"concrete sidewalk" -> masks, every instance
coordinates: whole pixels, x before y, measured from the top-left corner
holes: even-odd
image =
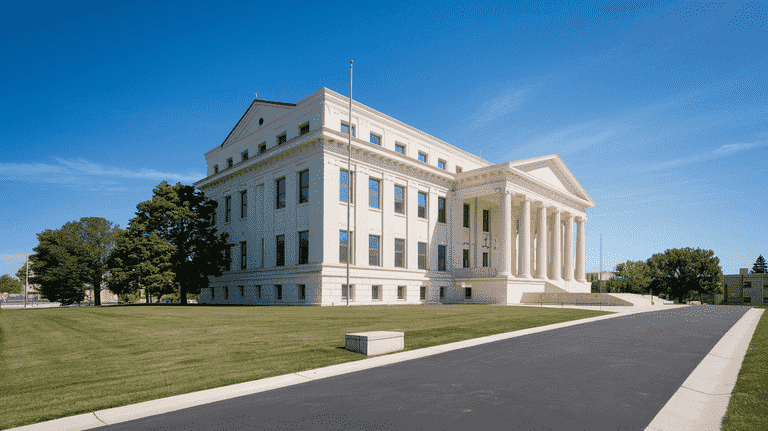
[[[565,306],[561,308],[600,309],[618,312],[615,314],[544,326],[394,354],[249,382],[89,413],[16,428],[13,430],[84,430],[148,417],[215,402],[263,392],[326,378],[438,354],[493,342],[616,317],[629,314],[644,313],[691,306],[683,305],[665,306],[630,307]],[[751,309],[738,320],[694,370],[675,394],[658,413],[647,429],[655,430],[719,429],[751,337],[764,310]],[[543,306],[560,308],[560,305]]]

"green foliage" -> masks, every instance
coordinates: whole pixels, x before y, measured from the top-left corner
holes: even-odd
[[[24,293],[24,284],[10,275],[8,274],[3,274],[0,278],[0,293],[19,294]]]
[[[768,271],[768,266],[765,259],[762,255],[759,255],[751,271],[751,273],[767,273]]]
[[[625,293],[647,294],[652,280],[646,262],[642,261],[625,261],[627,262],[617,264],[615,270],[617,278],[612,279],[620,292]]]
[[[25,262],[17,272],[16,274],[16,278],[23,283],[25,280],[27,276],[27,263]],[[30,276],[32,275],[30,272]]]
[[[691,294],[703,294],[710,295],[722,293],[722,270],[719,264],[719,258],[715,256],[713,250],[694,249],[688,247],[681,249],[668,249],[662,254],[654,254],[647,262],[647,270],[652,279],[650,286],[653,292],[664,292],[671,296],[681,300]]]
[[[106,282],[110,290],[120,295],[136,295],[139,289],[143,288],[151,294],[170,292],[174,290],[175,274],[172,270],[171,259],[173,247],[153,232],[145,235],[139,235],[129,230],[120,232],[117,238],[115,246],[107,262],[110,274]]]

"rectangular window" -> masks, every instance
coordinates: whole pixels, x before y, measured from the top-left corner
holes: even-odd
[[[485,209],[483,211],[483,232],[490,232],[490,211]]]
[[[406,299],[405,298],[405,295],[406,287],[404,286],[398,286],[397,289],[397,299],[402,300]]]
[[[285,195],[286,197],[286,180],[284,177],[276,180],[276,209],[285,208],[286,204]]]
[[[279,267],[285,266],[285,240],[284,235],[280,235],[276,237],[276,266]]]
[[[463,171],[462,167],[458,166],[456,166],[456,173],[458,174],[463,172]]]
[[[299,184],[299,203],[305,203],[309,201],[309,170],[304,170],[298,174]]]
[[[275,285],[276,295],[276,299],[278,300],[282,300],[282,285]]]
[[[309,133],[310,129],[310,126],[308,122],[299,127],[299,135],[303,135]]]
[[[405,268],[405,239],[395,239],[395,262],[394,267]]]
[[[440,300],[443,300],[444,298],[444,287],[441,286],[439,289],[439,296]]]
[[[442,223],[446,223],[446,198],[442,197],[438,197],[438,222]]]
[[[266,143],[263,143],[258,146],[258,154],[260,155],[266,152]]]
[[[375,285],[373,286],[372,287],[372,300],[381,300],[381,286]]]
[[[353,188],[354,172],[350,178],[350,173],[346,170],[342,169],[340,172],[340,201],[353,203]]]
[[[249,158],[248,150],[245,150],[245,151],[241,153],[241,162],[247,161]]]
[[[404,193],[405,189],[403,186],[395,185],[394,187],[394,191],[395,203],[394,210],[396,213],[405,214],[404,207],[405,198]]]
[[[445,271],[446,269],[446,246],[444,245],[438,245],[438,270],[441,271]]]
[[[369,178],[369,207],[374,208],[380,208],[379,204],[380,194],[380,180]]]
[[[426,264],[427,260],[426,258],[427,244],[425,243],[419,242],[418,245],[418,269],[426,269]]]
[[[349,125],[344,123],[341,123],[341,132],[348,135],[349,133]],[[355,137],[356,137],[356,129],[354,125],[352,127],[352,136]]]
[[[349,245],[350,241],[349,240],[349,236],[350,236],[348,231],[340,231],[340,235],[339,242],[340,246],[339,253],[339,263],[347,263],[348,252],[350,254]]]
[[[420,300],[426,300],[426,286],[420,286]]]
[[[211,298],[212,300],[215,299],[215,287],[211,287]]]
[[[375,235],[369,235],[369,265],[374,266],[380,266],[379,252],[380,250],[379,245],[380,247],[380,237]]]
[[[263,268],[264,266],[264,238],[262,238],[261,241],[261,252],[260,263],[260,267]]]
[[[240,285],[242,286],[238,286],[240,295],[240,298],[245,298],[245,293],[244,286]]]
[[[381,146],[381,137],[375,134],[371,133],[370,136],[370,142],[373,144]]]
[[[418,217],[421,218],[427,218],[427,194],[424,192],[419,191],[418,194]]]
[[[299,264],[308,264],[309,240],[308,231],[302,231],[298,233],[299,245]]]
[[[240,192],[241,200],[241,213],[240,217],[242,218],[246,218],[247,216],[247,190],[245,190]]]
[[[281,145],[287,142],[287,134],[288,133],[284,132],[283,133],[277,136],[277,145]]]
[[[247,244],[244,240],[244,242],[240,242],[240,264],[241,270],[243,270],[247,269]]]
[[[472,295],[472,291],[470,287],[466,287],[465,290],[465,299],[471,299]]]
[[[227,168],[229,168],[233,167],[233,160],[232,158],[228,158],[227,161]]]
[[[256,290],[256,295],[257,299],[261,299],[261,285],[257,285],[255,286]]]
[[[446,168],[446,162],[444,160],[440,160],[439,158],[438,163],[438,168],[441,169],[445,170]]]
[[[422,162],[427,163],[428,161],[427,154],[420,152],[418,154],[418,160]]]
[[[469,250],[468,249],[464,249],[463,252],[463,259],[462,264],[463,268],[469,268],[470,264]]]
[[[231,196],[226,196],[225,199],[225,222],[230,222],[231,220]]]
[[[306,298],[306,292],[305,285],[298,285],[298,299],[301,300],[305,300]]]
[[[225,249],[225,265],[227,269],[227,270],[231,270],[231,263],[232,249],[233,245],[228,245]]]
[[[228,286],[224,286],[223,289],[223,295],[225,300],[228,299]]]
[[[214,166],[214,174],[218,173],[219,171],[219,165],[217,164],[215,165]]]
[[[395,151],[401,154],[405,154],[405,146],[400,144],[395,144]]]
[[[354,301],[355,297],[355,289],[353,284],[349,290],[347,285],[342,285],[342,300],[346,300],[347,298],[348,290],[349,292],[349,299],[350,301]]]
[[[482,260],[483,259],[482,265],[483,267],[487,267],[489,266],[488,259],[488,254],[489,253],[485,252],[483,254]]]
[[[470,205],[468,204],[463,204],[463,227],[468,228],[470,227]]]

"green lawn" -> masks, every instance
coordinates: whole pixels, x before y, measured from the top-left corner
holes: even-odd
[[[745,357],[734,389],[731,397],[727,412],[722,423],[722,430],[726,431],[739,430],[768,430],[768,359],[768,310],[762,316],[756,328]],[[768,307],[753,307],[764,309]]]
[[[362,359],[367,357],[343,350],[345,333],[380,330],[405,332],[405,351],[555,323],[609,314],[605,311],[474,305],[404,305],[400,306],[312,307],[237,307],[169,306],[89,307],[3,311],[0,315],[0,430],[88,412]]]

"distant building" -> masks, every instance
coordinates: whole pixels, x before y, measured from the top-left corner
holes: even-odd
[[[591,282],[600,280],[605,281],[616,277],[616,273],[608,271],[604,271],[602,272],[594,272],[586,273],[586,280],[591,283]],[[599,276],[602,274],[602,277]]]
[[[768,296],[766,293],[768,290],[768,273],[756,274],[750,274],[748,268],[741,268],[738,275],[723,275],[723,284],[724,294],[727,301],[736,302],[743,302],[746,304],[758,305],[762,306],[768,304]]]

